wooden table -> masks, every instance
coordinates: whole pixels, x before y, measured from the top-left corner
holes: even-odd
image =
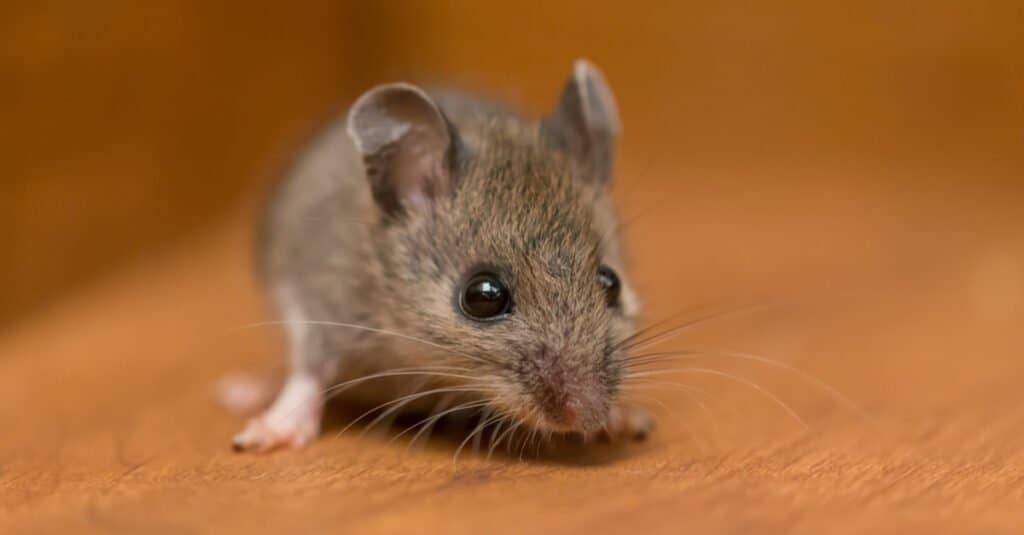
[[[451,532],[855,533],[1024,532],[1024,336],[1024,213],[1020,186],[974,169],[857,170],[827,169],[689,169],[625,163],[617,186],[634,260],[633,276],[647,301],[648,322],[684,310],[684,319],[719,305],[774,298],[778,304],[702,323],[663,346],[748,352],[778,360],[799,370],[718,355],[673,364],[725,371],[745,380],[680,373],[662,379],[699,388],[693,394],[669,383],[631,389],[659,414],[659,429],[645,444],[568,446],[546,453],[461,454],[457,469],[452,460],[457,441],[443,434],[414,449],[386,434],[337,433],[336,423],[308,450],[239,456],[227,446],[243,419],[219,408],[211,395],[216,379],[229,370],[279,370],[280,335],[268,329],[236,329],[269,314],[247,269],[248,228],[244,214],[134,266],[6,330],[0,340],[0,533]],[[771,396],[775,396],[807,423],[806,431]],[[988,181],[948,180],[976,172]],[[847,402],[815,382],[828,382]]]

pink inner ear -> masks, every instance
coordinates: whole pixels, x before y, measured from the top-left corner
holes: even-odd
[[[406,209],[422,209],[439,195],[451,190],[451,177],[448,169],[451,134],[448,123],[436,105],[424,91],[407,83],[395,83],[376,87],[357,99],[349,115],[348,130],[364,160],[374,197],[380,207],[389,213]]]
[[[447,143],[442,142],[430,128],[422,125],[410,125],[403,136],[398,140],[392,163],[392,180],[396,195],[408,209],[424,209],[433,197],[448,190],[449,180],[445,166]]]

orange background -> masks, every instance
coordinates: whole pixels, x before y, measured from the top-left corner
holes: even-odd
[[[753,4],[734,2],[385,2],[293,2],[286,9],[275,3],[139,2],[64,2],[8,4],[0,21],[0,73],[4,126],[0,131],[0,159],[7,169],[0,187],[0,236],[9,261],[0,263],[0,280],[9,281],[0,318],[12,319],[127,260],[210,223],[244,195],[258,196],[309,130],[374,82],[402,79],[450,82],[506,97],[539,114],[553,100],[574,57],[589,56],[606,71],[619,101],[626,127],[621,149],[623,161],[672,168],[678,180],[699,182],[716,170],[727,171],[737,183],[770,187],[781,182],[870,183],[929,190],[956,181],[971,190],[1011,186],[1016,194],[1024,180],[1024,16],[1019,2],[882,2]]]

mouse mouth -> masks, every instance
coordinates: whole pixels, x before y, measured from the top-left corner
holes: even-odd
[[[607,423],[614,389],[603,380],[604,375],[592,365],[590,358],[566,351],[555,351],[545,348],[523,355],[514,378],[502,399],[495,400],[496,404],[528,426],[543,431],[562,433],[580,433],[587,434],[601,430]]]

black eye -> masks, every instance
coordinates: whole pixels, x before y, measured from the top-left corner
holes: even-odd
[[[507,315],[511,308],[511,297],[510,293],[497,276],[491,273],[479,273],[471,278],[463,289],[460,301],[461,310],[469,318],[479,321],[490,321],[500,319]]]
[[[619,279],[615,272],[610,268],[606,266],[601,266],[598,271],[598,280],[599,284],[606,294],[606,302],[609,307],[617,307],[619,304],[619,298],[621,289]]]

